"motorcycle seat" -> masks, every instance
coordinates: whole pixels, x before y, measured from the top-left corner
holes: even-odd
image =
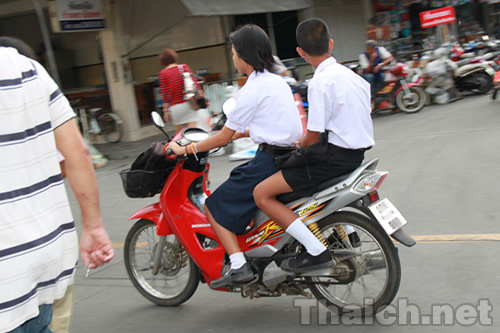
[[[279,201],[285,204],[289,203],[300,198],[310,196],[315,193],[322,191],[328,188],[340,183],[349,177],[351,173],[346,174],[332,178],[326,181],[319,184],[314,190],[307,192],[292,192],[279,195],[277,198]]]

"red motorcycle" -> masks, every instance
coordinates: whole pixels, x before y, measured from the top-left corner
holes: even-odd
[[[352,173],[328,181],[318,187],[314,195],[307,197],[294,193],[283,195],[280,199],[293,209],[297,214],[328,246],[337,264],[333,267],[300,274],[284,271],[280,267],[283,260],[296,255],[302,246],[261,211],[256,212],[253,225],[249,226],[244,234],[237,236],[239,244],[254,272],[254,280],[242,284],[232,284],[217,290],[240,293],[244,297],[254,298],[287,295],[302,295],[316,298],[325,305],[342,313],[374,314],[392,301],[397,292],[401,277],[401,268],[397,250],[390,236],[407,246],[415,245],[415,241],[402,230],[407,221],[388,199],[380,200],[377,190],[388,173],[376,170],[377,159],[364,164]],[[172,157],[167,145],[164,152],[175,166],[167,168],[167,175],[158,201],[134,213],[129,219],[139,219],[130,230],[126,238],[124,249],[124,259],[128,275],[139,292],[150,301],[161,306],[179,306],[192,296],[200,282],[209,284],[229,270],[229,259],[211,227],[204,213],[204,201],[210,194],[207,185],[210,167],[208,161],[209,153],[204,152],[193,155]],[[173,139],[182,146],[203,140],[209,135],[201,129],[186,128]],[[160,127],[164,126],[161,116],[153,112],[154,122]],[[130,171],[122,171],[125,185]],[[155,190],[147,195],[155,195]]]
[[[375,93],[374,102],[374,106],[372,113],[385,110],[392,110],[396,108],[406,113],[415,113],[421,110],[425,106],[427,97],[425,92],[418,83],[407,82],[407,78],[409,74],[409,70],[408,66],[402,63],[397,63],[388,69],[388,73],[384,87]]]

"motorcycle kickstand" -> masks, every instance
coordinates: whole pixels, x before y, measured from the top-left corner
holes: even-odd
[[[162,253],[165,246],[166,240],[166,236],[160,236],[156,253],[154,254],[154,258],[152,272],[153,275],[157,275],[159,271]]]

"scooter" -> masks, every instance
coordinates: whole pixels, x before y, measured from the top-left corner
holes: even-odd
[[[489,61],[483,61],[479,59],[475,61],[470,61],[466,64],[458,67],[455,71],[454,78],[455,87],[460,91],[469,91],[475,94],[485,94],[491,89],[495,72],[495,71]]]
[[[426,95],[424,90],[420,87],[419,83],[413,82],[408,82],[407,79],[410,73],[408,66],[402,63],[398,63],[388,68],[389,75],[385,75],[390,79],[386,79],[385,86],[376,92],[374,98],[374,107],[371,113],[387,110],[392,110],[396,107],[400,110],[406,113],[415,113],[421,110],[426,105]]]
[[[302,295],[310,298],[314,296],[331,310],[337,310],[339,314],[362,315],[373,315],[392,302],[398,290],[401,277],[401,267],[397,249],[390,237],[407,246],[412,246],[417,242],[402,230],[408,222],[387,198],[379,199],[378,189],[388,173],[376,169],[378,160],[374,159],[365,163],[353,172],[330,180],[320,185],[312,196],[305,196],[295,193],[281,195],[280,200],[288,205],[328,247],[336,263],[333,267],[300,274],[283,271],[280,266],[284,259],[294,256],[302,249],[301,245],[261,211],[257,211],[252,223],[242,235],[237,235],[238,242],[253,270],[255,276],[251,281],[241,284],[229,284],[217,291],[239,293],[243,297],[254,298],[287,295]],[[146,298],[157,305],[166,306],[177,306],[187,301],[195,292],[200,282],[208,284],[228,271],[230,266],[228,257],[204,214],[204,201],[211,194],[206,185],[210,168],[208,161],[209,152],[201,152],[194,155],[172,157],[167,144],[163,149],[167,159],[173,159],[175,163],[166,180],[158,202],[149,205],[130,216],[131,221],[138,219],[127,234],[124,249],[124,259],[127,272],[136,289]],[[180,145],[185,146],[200,141],[209,136],[205,131],[195,128],[185,128],[172,139]],[[165,125],[160,115],[153,112],[154,123],[161,128]],[[357,237],[351,237],[355,232]]]

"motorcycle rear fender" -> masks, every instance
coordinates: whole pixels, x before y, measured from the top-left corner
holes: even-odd
[[[339,191],[339,195],[331,201],[323,210],[324,213],[314,218],[310,219],[311,222],[316,222],[324,217],[337,211],[343,210],[344,207],[351,207],[360,211],[369,217],[372,221],[377,221],[376,217],[371,212],[368,207],[371,203],[367,195],[361,195],[349,189],[346,189]],[[416,244],[416,241],[401,228],[390,236],[407,247],[410,247]]]
[[[376,221],[376,217],[373,214],[368,208],[371,203],[369,197],[365,195],[361,200],[357,200],[348,205],[361,211],[373,220]],[[401,228],[390,236],[407,247],[411,247],[415,245],[416,241]]]
[[[476,64],[478,65],[467,65],[459,68],[456,72],[456,77],[462,77],[467,76],[473,73],[479,72],[483,72],[487,73],[486,69],[488,65],[480,64]]]
[[[155,203],[147,206],[141,209],[128,218],[129,220],[138,219],[145,219],[154,222],[157,228],[157,234],[162,236],[172,234],[172,232],[165,219],[159,203],[160,202]]]

